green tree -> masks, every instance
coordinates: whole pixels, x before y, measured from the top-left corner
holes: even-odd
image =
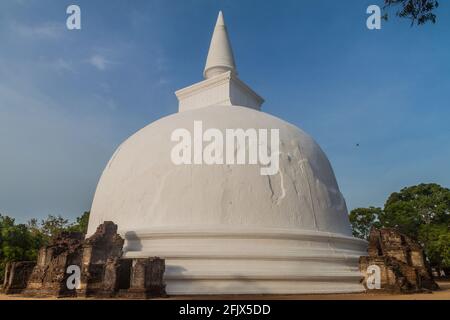
[[[385,204],[383,213],[380,217],[381,224],[386,227],[393,227],[410,236],[415,239],[419,239],[419,232],[422,225],[434,225],[443,224],[448,226],[450,222],[450,190],[437,184],[420,184],[420,185],[404,188],[399,192],[395,192],[391,194]]]
[[[371,207],[367,208],[357,208],[352,210],[349,216],[350,221],[352,225],[353,232],[353,236],[364,239],[368,239],[369,233],[372,226],[380,227],[379,217],[382,213],[382,209],[377,207]]]
[[[424,247],[426,253],[431,264],[439,269],[445,269],[450,268],[450,233],[449,226],[442,224],[434,225],[430,224],[421,226],[419,233],[419,238]]]
[[[81,216],[77,218],[75,223],[69,227],[69,231],[78,232],[80,232],[86,234],[87,232],[89,219],[90,213],[89,211],[85,211]]]
[[[383,16],[384,20],[388,20],[388,11],[392,8],[397,8],[395,15],[401,18],[406,18],[411,20],[411,25],[417,24],[418,25],[422,25],[428,22],[436,23],[436,17],[435,10],[439,7],[439,2],[435,0],[384,0],[384,6],[383,8],[385,12]]]
[[[64,218],[59,215],[58,216],[48,215],[49,216],[45,219],[41,220],[40,226],[38,226],[39,229],[42,234],[49,239],[50,239],[56,236],[62,232],[67,230],[71,225],[70,225],[68,220]]]
[[[31,238],[34,243],[34,247],[39,248],[47,244],[49,240],[49,237],[45,234],[42,231],[37,221],[37,219],[31,219],[31,220],[27,222],[27,227],[30,234]]]

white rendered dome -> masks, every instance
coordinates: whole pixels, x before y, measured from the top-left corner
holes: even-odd
[[[344,198],[340,192],[332,169],[326,155],[312,138],[291,124],[258,110],[263,100],[240,80],[233,70],[209,77],[205,81],[177,92],[180,103],[180,112],[161,119],[143,128],[124,142],[116,151],[104,171],[97,188],[91,212],[88,235],[103,221],[112,221],[119,225],[119,232],[126,238],[125,257],[144,257],[159,256],[166,259],[166,281],[168,294],[281,293],[350,292],[364,290],[359,281],[361,276],[358,269],[358,257],[364,254],[366,242],[352,237]],[[171,158],[171,151],[175,144],[170,138],[174,130],[181,128],[193,131],[194,121],[202,121],[203,129],[214,128],[225,134],[225,129],[279,129],[279,172],[274,175],[261,175],[259,164],[175,165]]]
[[[142,230],[149,228],[165,228],[218,227],[232,229],[237,226],[256,228],[282,228],[329,232],[351,236],[351,232],[345,202],[339,190],[331,167],[324,153],[311,137],[293,125],[265,113],[244,107],[212,106],[175,114],[161,119],[145,127],[125,141],[118,149],[105,169],[95,195],[89,233],[93,233],[97,225],[106,220],[115,221],[124,232]],[[176,143],[170,140],[171,133],[180,127],[193,131],[194,121],[202,121],[204,130],[215,127],[225,134],[226,128],[259,129],[280,129],[280,145],[279,172],[275,175],[260,175],[260,165],[175,165],[171,159],[171,150]]]

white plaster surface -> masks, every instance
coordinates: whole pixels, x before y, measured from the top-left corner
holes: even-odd
[[[286,122],[265,113],[242,107],[214,106],[175,114],[161,119],[142,129],[123,143],[118,149],[107,166],[99,183],[93,204],[90,234],[94,227],[106,219],[114,221],[123,230],[135,230],[148,227],[194,225],[218,225],[287,228],[296,228],[304,230],[313,230],[351,235],[345,202],[339,190],[331,167],[324,153],[309,135]],[[171,159],[171,150],[177,143],[170,140],[172,132],[181,127],[193,132],[193,122],[202,120],[204,129],[217,128],[225,134],[227,128],[280,129],[280,169],[278,174],[273,176],[261,176],[259,165],[174,165]]]
[[[243,106],[255,109],[260,111],[264,99],[256,93],[233,73],[228,71],[210,78],[183,89],[178,90],[175,93],[179,101],[179,112],[189,110],[198,109],[213,105],[232,106]]]

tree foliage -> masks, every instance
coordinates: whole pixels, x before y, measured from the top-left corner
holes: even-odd
[[[368,233],[372,226],[379,227],[390,227],[395,228],[422,244],[429,259],[431,264],[439,268],[450,268],[450,189],[442,187],[437,184],[420,184],[420,185],[404,188],[399,192],[395,192],[391,194],[384,205],[384,209],[378,208],[358,208],[351,211],[350,216],[354,236],[367,239]]]
[[[420,185],[403,188],[399,193],[395,192],[390,195],[385,204],[383,213],[380,218],[384,226],[390,227],[394,227],[418,240],[421,226],[428,225],[449,224],[450,220],[450,190],[442,187],[436,184],[420,184]]]
[[[436,14],[433,12],[439,7],[439,2],[436,0],[384,0],[384,10],[387,11],[391,8],[397,8],[396,14],[398,17],[410,19],[411,21],[411,25],[417,24],[418,25],[422,25],[428,22],[436,23]],[[384,17],[387,21],[388,18],[388,13],[386,11]]]
[[[352,225],[353,231],[353,236],[364,239],[368,239],[369,234],[371,226],[380,227],[379,218],[382,212],[382,209],[377,207],[371,207],[367,208],[358,208],[351,211],[349,218]]]
[[[87,233],[89,220],[90,213],[89,211],[85,211],[81,216],[76,219],[76,223],[72,225],[68,228],[70,230],[68,231],[79,232],[86,234]]]

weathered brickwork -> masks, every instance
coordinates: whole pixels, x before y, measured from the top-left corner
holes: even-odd
[[[82,233],[63,233],[54,239],[51,244],[40,249],[37,262],[12,262],[7,265],[3,290],[7,294],[20,294],[32,296],[81,297],[123,297],[138,298],[161,297],[166,295],[164,281],[165,261],[159,258],[121,259],[124,241],[117,233],[117,225],[111,222],[106,222],[98,227],[95,234],[84,240]],[[79,284],[77,288],[72,288],[67,285],[69,278],[74,275],[68,271],[69,266],[78,266],[80,271]]]
[[[13,294],[20,293],[26,287],[30,277],[36,265],[36,262],[10,262],[6,264],[5,273],[5,277],[3,287],[3,292],[7,294]]]
[[[367,270],[370,265],[377,265],[380,269],[380,283],[382,291],[401,292],[407,292],[411,293],[429,290],[437,290],[438,286],[434,281],[424,253],[422,248],[417,242],[393,229],[387,228],[380,229],[372,228],[369,237],[368,256],[362,256],[360,259],[360,269],[364,276],[363,283],[369,291],[367,285],[368,275]]]
[[[79,233],[68,233],[64,232],[54,239],[51,244],[40,249],[38,256],[37,263],[33,270],[25,288],[23,289],[23,293],[29,295],[54,296],[73,296],[76,294],[68,290],[66,284],[69,274],[66,273],[68,266],[73,265],[80,265],[82,252],[83,234]]]

